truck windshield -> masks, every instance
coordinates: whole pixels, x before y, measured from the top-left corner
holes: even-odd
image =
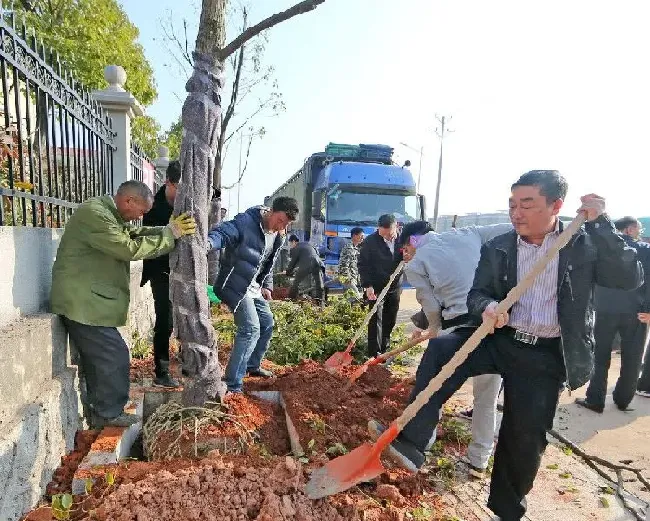
[[[328,197],[327,214],[327,221],[331,223],[350,224],[361,224],[374,225],[382,214],[394,214],[398,222],[407,223],[417,219],[417,199],[415,195],[388,194],[382,193],[367,193],[340,191],[336,191]]]

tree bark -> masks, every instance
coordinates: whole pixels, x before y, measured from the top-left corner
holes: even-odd
[[[174,215],[188,211],[195,217],[197,224],[197,234],[179,239],[177,246],[170,256],[170,298],[173,304],[173,321],[180,342],[183,365],[184,383],[183,400],[186,405],[201,405],[208,399],[222,399],[226,389],[222,379],[222,369],[219,363],[217,337],[211,321],[209,305],[206,288],[208,282],[207,249],[208,216],[212,192],[212,176],[221,120],[221,91],[223,84],[223,63],[215,58],[225,39],[225,26],[224,19],[226,0],[203,0],[201,20],[194,54],[194,70],[186,85],[188,96],[182,108],[182,121],[184,132],[181,148],[182,179],[175,202]]]

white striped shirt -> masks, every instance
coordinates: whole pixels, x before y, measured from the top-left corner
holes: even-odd
[[[560,336],[560,328],[557,310],[557,292],[559,256],[555,255],[551,261],[537,278],[533,284],[513,306],[510,312],[509,326],[536,336],[544,338],[554,338]],[[559,221],[554,231],[546,235],[541,246],[528,243],[518,236],[517,243],[517,283],[531,270],[536,261],[546,253],[559,236]]]

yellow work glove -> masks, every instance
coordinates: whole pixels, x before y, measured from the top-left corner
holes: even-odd
[[[173,215],[171,218],[168,225],[176,239],[186,235],[193,235],[196,231],[196,222],[194,218],[186,212],[175,217]]]

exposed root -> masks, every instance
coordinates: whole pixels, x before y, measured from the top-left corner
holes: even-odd
[[[230,445],[225,437],[222,446],[213,446],[225,453],[242,453],[255,441],[253,433],[244,427],[235,416],[227,413],[227,406],[216,403],[207,403],[205,407],[187,407],[177,402],[169,402],[159,407],[151,416],[143,428],[143,446],[149,460],[167,460],[183,457],[181,443],[184,433],[193,435],[193,455],[198,456],[198,434],[203,427],[210,425],[220,426],[228,422],[234,427],[238,434]],[[171,434],[172,440],[168,441]]]

